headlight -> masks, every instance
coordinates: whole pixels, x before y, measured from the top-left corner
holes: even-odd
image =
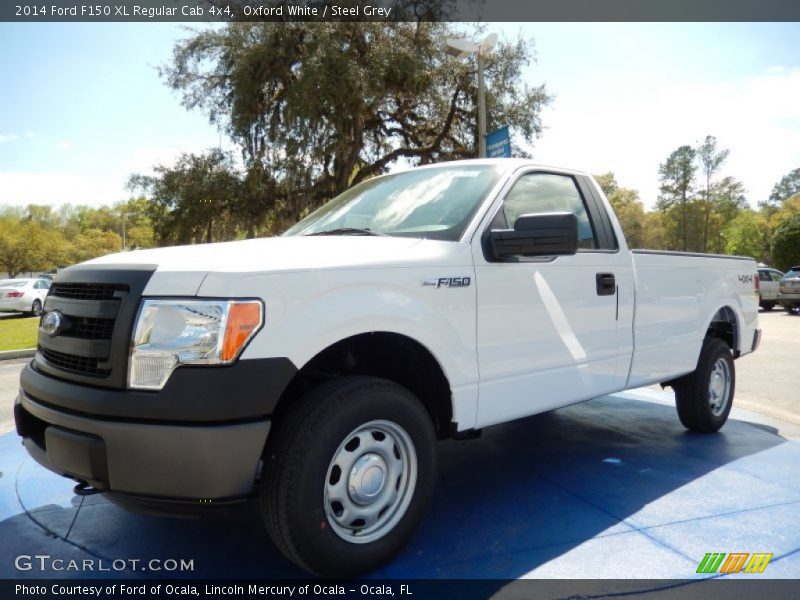
[[[244,347],[260,328],[263,322],[263,303],[257,300],[168,300],[155,299],[144,301],[140,309],[134,332],[128,372],[128,384],[129,388],[157,390],[163,387],[174,369],[180,365],[224,365],[234,362]]]

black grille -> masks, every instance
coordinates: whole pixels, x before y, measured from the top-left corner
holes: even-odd
[[[70,323],[70,327],[60,335],[68,337],[93,340],[111,340],[115,322],[115,319],[107,318],[75,317],[69,317]]]
[[[63,353],[39,347],[39,350],[48,363],[60,369],[81,374],[86,374],[100,377],[104,377],[110,374],[110,369],[98,368],[98,359]]]
[[[76,266],[63,270],[52,284],[44,305],[45,314],[57,311],[64,316],[62,329],[52,337],[40,329],[38,333],[38,351],[34,360],[38,369],[48,375],[88,385],[123,389],[126,385],[130,335],[144,288],[155,270],[152,265],[131,265],[124,268],[109,268]]]
[[[112,300],[116,291],[128,291],[128,286],[121,284],[85,283],[53,283],[50,289],[50,295],[59,297],[86,300]]]

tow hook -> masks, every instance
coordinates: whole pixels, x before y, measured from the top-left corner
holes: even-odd
[[[73,494],[80,496],[88,496],[100,493],[102,493],[102,490],[96,489],[86,482],[79,482],[73,489]]]

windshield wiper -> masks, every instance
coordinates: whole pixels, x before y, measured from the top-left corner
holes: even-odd
[[[365,228],[364,229],[358,228],[343,227],[309,234],[305,236],[342,235],[358,235],[381,236],[385,236],[386,234],[375,232],[369,229]]]

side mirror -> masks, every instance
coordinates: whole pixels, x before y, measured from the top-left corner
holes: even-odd
[[[531,214],[521,215],[516,221],[512,230],[491,230],[490,235],[491,247],[494,257],[499,259],[514,256],[540,256],[571,255],[576,253],[578,245],[577,224],[576,214],[564,212],[553,213]]]

